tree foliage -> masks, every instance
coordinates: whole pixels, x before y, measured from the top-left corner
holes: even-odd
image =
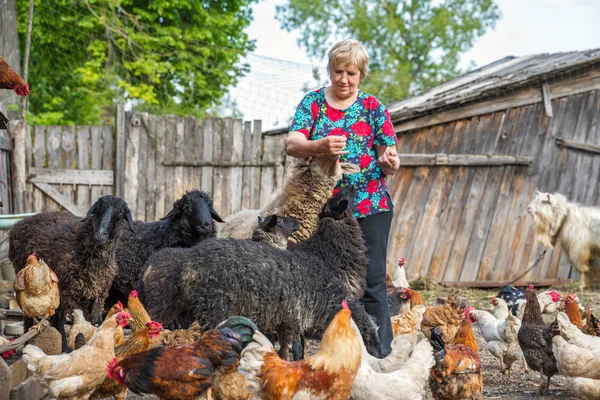
[[[387,102],[398,100],[412,93],[430,88],[461,73],[459,66],[460,55],[472,47],[475,40],[492,27],[500,16],[499,9],[493,0],[289,0],[288,4],[277,7],[277,17],[287,31],[298,30],[301,35],[299,42],[316,60],[324,58],[328,49],[336,40],[344,38],[355,38],[364,44],[371,57],[370,74],[362,85],[365,90]]]
[[[137,108],[154,112],[202,115],[207,108],[214,105],[249,67],[240,61],[255,46],[244,31],[252,19],[251,4],[256,0],[52,0],[36,0],[33,25],[29,80],[32,93],[29,99],[33,123],[73,124],[95,124],[108,116],[115,103],[127,102]],[[17,0],[21,41],[23,46],[27,20],[28,0]]]

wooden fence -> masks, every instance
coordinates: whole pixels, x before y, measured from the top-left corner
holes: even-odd
[[[270,201],[283,184],[286,160],[284,135],[270,136],[261,134],[261,121],[247,122],[229,118],[210,118],[203,120],[192,117],[156,116],[145,113],[129,113],[120,109],[117,115],[116,129],[106,126],[39,126],[27,127],[19,121],[13,121],[16,147],[15,156],[17,166],[15,189],[17,193],[15,212],[35,212],[65,209],[77,215],[84,215],[89,207],[102,195],[111,194],[121,197],[128,203],[135,219],[153,221],[163,217],[172,208],[172,203],[189,190],[199,189],[212,193],[215,209],[224,217],[243,209],[260,208]],[[11,165],[2,162],[4,153],[0,150],[0,173]]]

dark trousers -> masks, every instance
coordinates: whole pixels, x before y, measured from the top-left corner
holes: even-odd
[[[378,335],[380,342],[382,357],[388,355],[391,351],[391,344],[393,337],[387,297],[386,284],[386,259],[389,233],[393,215],[393,206],[390,211],[369,216],[358,220],[364,235],[369,261],[367,268],[367,286],[362,300],[368,313],[375,318],[376,323],[378,327]],[[388,196],[388,204],[392,204]]]

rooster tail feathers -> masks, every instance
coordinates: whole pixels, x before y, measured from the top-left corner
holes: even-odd
[[[228,328],[237,333],[241,338],[242,348],[245,348],[249,343],[253,341],[253,336],[258,330],[257,326],[249,319],[245,317],[239,316],[234,316],[220,323],[217,328],[221,329]]]
[[[436,352],[441,351],[445,349],[445,343],[442,336],[441,330],[437,327],[431,330],[431,336],[430,341],[431,345]]]

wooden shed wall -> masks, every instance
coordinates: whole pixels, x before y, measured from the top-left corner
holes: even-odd
[[[596,146],[600,145],[600,90],[552,100],[553,118],[547,117],[542,103],[518,107],[399,134],[398,149],[400,153],[484,154],[533,156],[533,163],[527,166],[512,165],[494,166],[429,166],[403,167],[390,181],[395,208],[388,255],[388,269],[400,256],[406,259],[409,279],[427,276],[442,282],[504,281],[514,279],[531,266],[543,248],[535,239],[531,220],[526,211],[526,206],[535,195],[536,190],[563,193],[569,200],[588,205],[600,205],[600,154],[556,145],[555,137]],[[568,259],[557,249],[547,253],[543,261],[522,279],[538,280],[575,277]]]

